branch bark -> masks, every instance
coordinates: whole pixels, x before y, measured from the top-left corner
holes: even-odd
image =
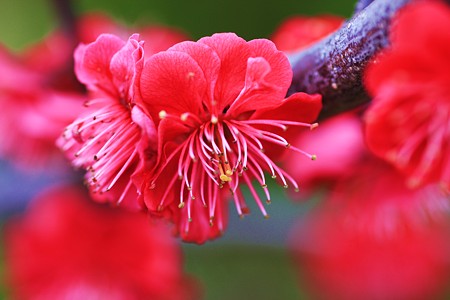
[[[323,109],[319,119],[326,118],[344,111],[350,110],[360,105],[367,103],[371,100],[363,88],[363,72],[369,60],[380,50],[384,48],[389,44],[388,33],[391,20],[397,11],[414,0],[375,0],[344,24],[338,31],[310,47],[290,57],[290,59],[294,74],[293,81],[289,90],[288,95],[297,92],[318,93],[323,96]],[[369,1],[360,1],[361,5],[366,5]]]
[[[76,17],[74,13],[71,0],[51,0],[61,28],[66,36],[70,40],[73,45],[74,49],[78,43],[78,38],[76,26]]]
[[[366,8],[368,6],[373,2],[376,0],[360,0],[356,3],[355,8],[353,15],[355,15],[359,12]]]

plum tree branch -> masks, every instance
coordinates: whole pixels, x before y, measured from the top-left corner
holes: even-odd
[[[369,5],[376,0],[359,0],[356,4],[355,6],[354,15],[366,8]]]
[[[323,95],[323,108],[320,117],[322,119],[356,107],[369,102],[370,98],[365,91],[363,85],[363,72],[369,60],[380,50],[384,48],[389,44],[388,33],[391,20],[397,11],[414,0],[376,0],[372,1],[362,0],[357,3],[356,14],[341,27],[338,31],[308,48],[301,51],[291,56],[290,59],[294,74],[293,81],[287,94],[298,92],[317,93]],[[359,7],[365,7],[358,12]]]
[[[60,27],[65,34],[72,42],[74,47],[78,44],[76,25],[76,17],[74,13],[71,0],[51,0],[56,14],[59,20]]]

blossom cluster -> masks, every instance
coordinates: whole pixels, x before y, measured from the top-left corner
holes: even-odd
[[[167,50],[146,57],[143,42],[135,33],[126,42],[112,34],[101,34],[94,43],[80,45],[75,52],[75,73],[88,90],[91,98],[85,103],[86,111],[66,129],[58,144],[75,166],[86,169],[86,182],[94,199],[125,206],[131,209],[147,209],[151,214],[166,217],[176,223],[177,230],[184,240],[202,243],[221,234],[226,229],[227,197],[232,198],[240,216],[248,211],[240,187],[241,183],[247,184],[263,215],[268,216],[260,196],[250,183],[255,179],[264,191],[266,203],[271,200],[264,171],[269,172],[272,178],[276,178],[286,187],[298,188],[297,182],[274,162],[285,149],[297,152],[312,160],[316,157],[290,144],[286,138],[299,128],[313,129],[321,106],[321,96],[296,93],[284,99],[293,75],[286,56],[275,48],[272,42],[262,39],[248,42],[231,33],[221,33],[193,42],[189,41],[178,43]]]

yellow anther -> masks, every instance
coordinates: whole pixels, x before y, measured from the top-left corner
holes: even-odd
[[[159,113],[159,117],[160,119],[164,119],[167,115],[166,111],[165,110],[161,110]]]
[[[316,129],[319,125],[318,123],[314,123],[310,125],[310,130],[312,130]]]
[[[180,118],[183,122],[187,120],[189,114],[188,113],[184,113],[182,114],[181,114]]]
[[[223,182],[229,182],[233,179],[232,178],[224,174],[222,174],[221,173],[220,178]]]

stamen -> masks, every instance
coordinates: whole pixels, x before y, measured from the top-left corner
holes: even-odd
[[[316,129],[319,125],[318,123],[317,123],[313,123],[312,125],[311,123],[310,130],[312,130]]]
[[[268,218],[268,215],[263,205],[259,196],[253,187],[253,186],[250,180],[246,174],[243,175],[243,176],[252,195],[259,208],[261,212],[265,218]]]
[[[162,119],[166,118],[167,114],[165,110],[161,110],[159,113],[159,118]]]
[[[305,156],[312,160],[316,160],[317,158],[317,156],[316,155],[312,155],[298,148],[291,145],[290,144],[288,148],[294,151],[304,155]]]
[[[124,190],[121,195],[116,204],[118,207],[121,204],[128,192],[132,184],[132,183],[131,179],[127,184]]]
[[[201,125],[202,123],[202,121],[196,115],[189,112],[186,112],[180,115],[180,119],[184,122],[188,121],[190,119],[196,122],[196,125]]]

